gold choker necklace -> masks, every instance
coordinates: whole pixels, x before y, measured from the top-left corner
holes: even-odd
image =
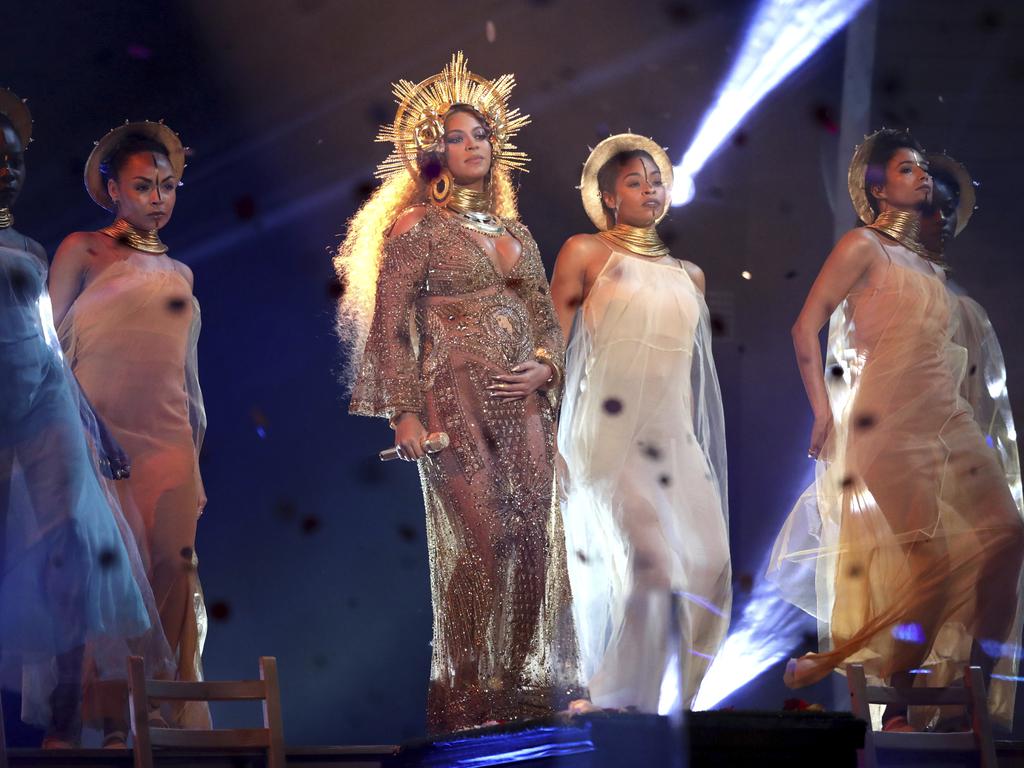
[[[454,213],[459,224],[471,230],[489,237],[499,238],[506,233],[506,229],[502,222],[492,211],[493,204],[490,190],[479,192],[453,183],[450,196],[446,202],[446,208]]]
[[[102,228],[99,232],[120,242],[136,250],[153,254],[167,254],[168,248],[159,238],[158,230],[142,230],[119,217],[109,226]]]
[[[947,270],[947,266],[940,255],[932,253],[920,242],[920,217],[913,213],[889,209],[879,214],[873,223],[869,224],[868,228],[881,232],[921,257]]]
[[[0,229],[4,229],[12,227],[14,222],[14,218],[9,209],[5,207],[0,209]]]
[[[651,259],[659,259],[670,255],[670,251],[660,238],[654,226],[644,227],[635,227],[624,224],[618,223],[609,230],[599,232],[597,236],[614,247],[618,247]]]

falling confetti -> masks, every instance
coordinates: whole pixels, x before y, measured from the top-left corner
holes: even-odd
[[[335,276],[327,281],[326,290],[328,297],[333,301],[339,300],[345,295],[346,285],[344,279],[339,276]]]
[[[113,567],[119,560],[118,554],[113,548],[105,548],[99,552],[98,561],[100,566],[105,569]]]
[[[242,221],[248,221],[254,218],[256,213],[256,203],[254,198],[250,195],[243,195],[235,199],[233,206],[236,218]]]
[[[610,415],[617,415],[621,413],[623,409],[623,402],[617,398],[607,398],[603,404],[603,408],[606,413]]]
[[[493,44],[496,40],[496,26],[492,20],[487,20],[485,24],[485,37],[488,43],[492,43]]]
[[[662,451],[658,446],[651,444],[645,444],[641,443],[641,449],[645,457],[657,461],[662,458]]]
[[[832,134],[838,134],[839,130],[839,126],[833,110],[829,105],[819,104],[814,107],[812,112],[814,119],[821,128]]]
[[[217,601],[212,603],[208,607],[208,614],[214,621],[226,621],[230,618],[231,612],[231,606],[225,601]]]
[[[188,306],[188,301],[183,297],[171,297],[167,302],[167,307],[168,311],[174,314],[180,314],[184,312]]]
[[[854,422],[855,428],[865,430],[873,428],[876,425],[877,421],[876,417],[872,414],[860,414],[855,417]]]

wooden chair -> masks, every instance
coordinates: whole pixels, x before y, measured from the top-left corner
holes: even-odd
[[[981,768],[998,768],[987,701],[987,694],[981,668],[972,666],[965,669],[964,687],[895,689],[883,686],[867,686],[863,665],[852,665],[846,670],[853,714],[867,722],[862,765],[866,768],[878,768],[877,749],[928,752],[978,752]],[[882,732],[872,730],[869,704],[918,706],[959,705],[965,707],[973,729],[967,732],[941,733],[919,732]]]
[[[219,749],[264,748],[267,755],[267,768],[285,768],[284,742],[276,659],[272,657],[260,657],[260,680],[187,682],[179,681],[146,680],[143,659],[133,655],[129,660],[129,694],[135,768],[153,768],[153,747],[166,747],[182,749]],[[150,700],[163,701],[263,701],[263,728],[202,730],[155,727],[149,723]]]

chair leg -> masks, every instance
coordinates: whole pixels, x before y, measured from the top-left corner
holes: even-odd
[[[980,755],[980,763],[983,768],[997,768],[997,760],[992,732],[992,728],[983,673],[980,667],[970,666],[965,669],[964,674],[965,684],[969,689],[971,697],[971,703],[970,707],[972,727]]]
[[[148,718],[149,710],[149,699],[147,694],[144,661],[140,656],[130,656],[128,662],[129,696],[131,727],[133,742],[133,756],[135,768],[153,768],[153,760]]]
[[[265,698],[263,702],[264,726],[269,732],[268,761],[268,768],[285,768],[285,758],[282,713],[280,702],[279,683],[275,657],[261,657],[259,662],[261,679],[265,684]]]
[[[847,666],[847,681],[851,699],[851,710],[854,716],[862,720],[866,723],[864,746],[862,753],[862,768],[877,768],[877,760],[869,704],[867,700],[866,679],[863,667],[860,663]]]

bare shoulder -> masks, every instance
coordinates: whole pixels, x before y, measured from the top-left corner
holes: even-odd
[[[706,292],[706,278],[702,269],[694,263],[686,260],[681,260],[681,265],[695,285],[702,294]]]
[[[835,252],[858,254],[877,254],[881,252],[881,247],[876,235],[866,227],[857,227],[845,233],[836,244],[833,250]]]
[[[884,256],[884,252],[876,235],[866,227],[857,227],[844,234],[837,243],[829,256],[828,261],[849,268],[855,268],[861,270],[867,269],[876,261]]]
[[[171,259],[173,265],[175,269],[188,283],[190,287],[194,285],[194,276],[190,267],[182,262],[175,259]]]
[[[80,231],[71,233],[60,243],[54,256],[54,267],[63,267],[86,266],[93,257],[109,246],[109,238],[97,232]]]
[[[419,204],[408,208],[402,212],[394,222],[388,234],[388,238],[394,238],[406,233],[418,224],[424,218],[427,213],[428,207],[424,204]]]
[[[581,233],[572,236],[567,239],[560,250],[558,259],[576,262],[585,262],[597,258],[606,259],[610,252],[609,246],[594,234]]]

